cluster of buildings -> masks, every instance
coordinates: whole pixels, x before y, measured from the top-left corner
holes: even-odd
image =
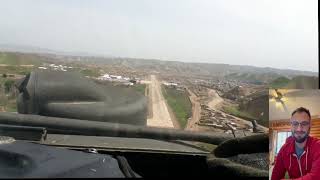
[[[192,84],[199,85],[210,88],[215,89],[221,92],[227,92],[234,88],[235,87],[240,86],[245,84],[234,80],[218,79],[220,80],[207,80],[197,79],[193,81]]]
[[[67,69],[71,69],[74,67],[61,65],[52,64],[48,64],[50,65],[39,66],[38,69],[47,70],[47,69],[57,71],[67,71]]]
[[[114,75],[104,74],[100,76],[96,79],[106,81],[120,82],[124,84],[124,85],[128,85],[131,86],[139,82],[141,80],[138,78],[134,78],[124,77],[120,75]]]
[[[183,85],[173,82],[163,82],[164,85],[170,88],[173,88],[180,91],[185,91],[185,87]]]
[[[210,108],[207,105],[201,104],[201,117],[198,123],[197,121],[197,124],[201,126],[206,126],[213,127],[219,129],[224,130],[225,133],[231,133],[232,129],[233,131],[240,130],[251,131],[252,133],[252,127],[249,126],[245,124],[239,124],[238,120],[234,117],[221,112]]]
[[[171,82],[164,82],[163,84],[167,86],[172,86],[177,87],[179,85],[177,83]]]

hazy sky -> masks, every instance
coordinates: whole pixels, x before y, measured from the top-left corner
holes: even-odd
[[[172,60],[192,62],[205,62],[250,65],[265,67],[285,68],[318,72],[318,0],[167,0],[19,0],[0,0],[0,44],[28,45],[66,52],[74,51],[125,57],[142,58],[152,58],[166,60]]]

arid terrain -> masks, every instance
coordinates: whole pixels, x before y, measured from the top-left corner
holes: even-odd
[[[165,102],[165,100],[162,94],[161,89],[160,82],[157,80],[155,75],[151,75],[151,83],[148,85],[150,86],[149,90],[149,99],[152,103],[152,117],[151,119],[147,119],[147,125],[150,126],[164,127],[173,128],[174,126],[168,110],[168,108]]]
[[[149,102],[148,109],[147,126],[173,128],[195,131],[203,131],[222,132],[239,136],[253,133],[252,121],[255,120],[267,130],[268,112],[268,96],[266,89],[270,87],[277,87],[310,88],[317,86],[318,78],[316,73],[303,71],[285,70],[270,68],[261,68],[250,66],[244,66],[217,64],[193,63],[185,63],[181,62],[126,58],[112,58],[81,56],[75,56],[33,53],[0,52],[0,66],[1,74],[0,96],[1,100],[0,111],[16,111],[15,103],[16,93],[12,82],[23,77],[28,73],[35,70],[40,71],[65,71],[78,72],[83,75],[94,80],[105,81],[126,87],[130,87],[146,96]]]

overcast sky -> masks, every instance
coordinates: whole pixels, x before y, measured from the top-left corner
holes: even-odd
[[[83,52],[115,56],[138,58],[150,58],[191,62],[205,62],[250,65],[262,67],[270,67],[311,71],[318,72],[318,0],[167,0],[19,0],[0,0],[0,44],[28,45],[60,51],[73,52]]]

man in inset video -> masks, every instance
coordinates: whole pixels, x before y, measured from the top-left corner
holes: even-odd
[[[310,131],[311,127],[311,116],[309,110],[305,108],[301,107],[292,112],[291,119],[290,118],[292,136],[288,137],[285,143],[280,150],[277,156],[275,165],[273,169],[271,180],[279,180],[284,178],[286,171],[291,179],[308,180],[320,180],[320,141],[316,138],[309,136]]]

